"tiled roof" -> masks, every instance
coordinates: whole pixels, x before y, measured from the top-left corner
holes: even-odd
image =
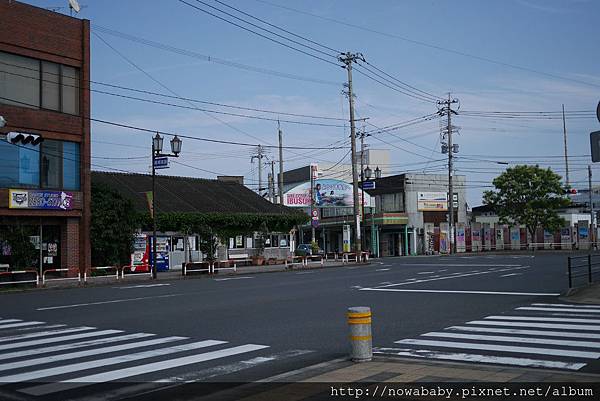
[[[236,213],[271,214],[291,213],[293,210],[284,206],[273,204],[242,185],[236,183],[197,178],[156,175],[156,211],[161,212],[193,212],[208,213],[213,212]],[[135,208],[141,211],[147,211],[148,207],[145,193],[152,190],[152,175],[92,171],[92,183],[105,185],[117,191],[133,201]]]

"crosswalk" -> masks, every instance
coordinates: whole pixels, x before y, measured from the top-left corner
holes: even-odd
[[[395,341],[396,347],[382,347],[373,349],[375,354],[387,355],[391,354],[404,357],[438,360],[498,364],[525,367],[546,368],[566,370],[580,370],[592,361],[600,359],[600,306],[551,303],[535,303],[528,306],[518,307],[506,314],[488,316],[482,319],[465,322],[461,325],[447,327],[441,331],[424,333],[416,338],[409,338]]]
[[[72,327],[61,324],[48,324],[44,322],[0,318],[0,392],[4,387],[14,392],[43,398],[49,395],[62,397],[66,392],[85,387],[87,392],[93,393],[93,385],[125,381],[129,383],[175,383],[179,381],[192,382],[219,375],[235,372],[286,357],[291,357],[310,352],[305,350],[292,350],[277,354],[264,355],[259,352],[269,349],[269,345],[253,344],[230,344],[227,340],[211,339],[194,339],[178,336],[160,336],[150,333],[130,333],[117,329],[103,329],[87,326]],[[202,364],[213,360],[219,363],[222,358],[224,365],[208,367]],[[183,374],[181,368],[189,367],[192,373]],[[235,357],[251,358],[236,362]],[[174,377],[173,370],[177,373]]]

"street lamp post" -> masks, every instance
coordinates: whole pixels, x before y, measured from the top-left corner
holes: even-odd
[[[152,252],[152,278],[157,279],[157,271],[156,267],[157,257],[157,233],[156,212],[155,179],[156,175],[155,170],[156,170],[155,161],[157,157],[178,157],[181,150],[182,141],[181,141],[176,134],[170,141],[171,149],[171,154],[162,154],[163,144],[163,139],[158,132],[153,138],[152,143],[152,219],[153,223]]]

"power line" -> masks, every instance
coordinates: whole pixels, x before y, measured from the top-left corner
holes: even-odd
[[[258,36],[273,42],[311,57],[336,66],[339,67],[337,63],[331,61],[288,44],[243,26],[218,15],[182,0],[178,0],[178,1],[191,7],[237,27],[252,33]],[[313,49],[312,47],[305,45],[291,39],[283,37],[287,40],[299,44],[305,47]],[[263,28],[257,27],[265,31],[272,32]],[[277,36],[282,37],[282,35],[272,33]],[[248,23],[249,25],[256,26],[256,24]],[[244,20],[237,17],[233,17],[239,20]],[[227,15],[228,13],[221,11],[223,13]],[[202,3],[201,1],[197,0],[195,1]],[[212,5],[208,7],[215,8]],[[324,52],[318,51],[320,53]],[[328,53],[327,55],[331,57]]]
[[[423,102],[428,103],[432,103],[432,100],[428,98],[416,96],[404,90],[400,89],[392,83],[387,83],[372,76],[363,71],[355,66],[355,71],[364,76],[394,91],[410,97]],[[365,67],[361,65],[363,68]]]
[[[162,43],[135,36],[94,24],[93,23],[92,28],[97,31],[151,47],[177,54],[203,60],[209,62],[257,73],[283,78],[332,86],[341,86],[341,83],[297,75],[270,69],[248,65],[228,60],[206,55],[189,50],[183,49]]]
[[[264,0],[254,0],[275,7],[276,7],[317,18],[338,24],[377,34],[381,36],[398,39],[410,43],[450,53],[502,66],[529,72],[554,78],[578,83],[590,86],[600,87],[600,85],[593,83],[563,76],[505,62],[452,49],[398,35],[384,32],[363,26],[342,21],[336,19],[315,14],[287,6],[280,5]]]

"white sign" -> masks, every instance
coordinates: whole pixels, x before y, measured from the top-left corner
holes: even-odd
[[[314,181],[315,188],[314,189],[315,207],[353,207],[353,189],[352,185],[340,180],[330,179],[318,179]],[[311,193],[310,182],[306,182],[291,189],[284,194],[284,205],[292,207],[311,207]],[[364,207],[372,207],[372,197],[359,189],[359,199],[362,199]]]
[[[417,211],[445,211],[448,207],[447,196],[447,192],[417,192]]]

